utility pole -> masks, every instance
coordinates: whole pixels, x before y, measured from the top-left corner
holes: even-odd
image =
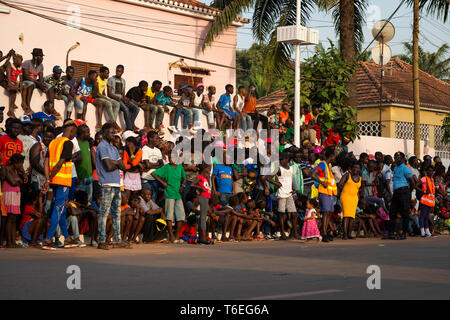
[[[300,147],[300,43],[296,43],[295,67],[295,86],[294,115],[294,143],[296,147]],[[301,24],[301,0],[297,0],[296,11],[296,27],[299,28]]]
[[[414,154],[419,158],[421,157],[420,148],[420,104],[419,87],[418,48],[419,24],[419,0],[414,0],[414,5],[413,38],[413,85],[414,107]]]

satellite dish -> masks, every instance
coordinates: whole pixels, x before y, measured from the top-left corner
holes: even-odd
[[[395,34],[395,29],[392,23],[388,22],[386,24],[386,20],[380,20],[376,22],[375,22],[372,28],[372,34],[376,41],[385,43],[388,42],[393,39],[393,38]],[[380,34],[376,37],[380,30],[382,30]]]
[[[383,65],[387,64],[390,60],[392,56],[391,48],[386,44],[380,43],[378,43],[372,50],[372,59],[375,63],[379,65]]]

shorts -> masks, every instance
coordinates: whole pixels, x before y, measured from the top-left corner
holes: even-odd
[[[229,111],[230,110],[224,110],[223,108],[223,110],[227,116],[228,118],[235,117],[239,117],[240,115],[238,113]]]
[[[231,192],[230,194],[226,193],[220,193],[219,201],[220,205],[225,206],[227,206],[229,204],[229,200],[232,196]]]
[[[318,195],[320,210],[322,212],[334,212],[334,204],[333,197],[325,194],[323,193],[319,193],[319,197]]]
[[[48,89],[53,88],[51,87],[55,86],[49,83],[45,83],[45,85],[47,88]]]
[[[184,221],[185,219],[185,214],[184,207],[182,199],[167,199],[166,197],[165,204],[165,215],[167,220],[172,221],[174,220],[174,215],[176,221]]]
[[[289,198],[279,198],[278,201],[278,212],[281,213],[285,213],[285,212],[289,213],[296,212],[296,209],[294,201],[292,197],[287,197]]]
[[[23,82],[23,86],[26,87],[33,86],[35,88],[36,86],[34,82],[32,81],[24,80]]]
[[[93,103],[95,99],[91,97],[84,97],[85,98],[87,99],[88,103],[94,104]],[[80,101],[82,97],[83,98],[83,96],[76,96],[76,99],[77,97]]]

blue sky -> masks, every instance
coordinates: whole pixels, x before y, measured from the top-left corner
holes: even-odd
[[[430,16],[424,14],[420,21],[421,34],[419,38],[420,45],[427,51],[434,51],[443,44],[450,42],[450,20],[445,23]],[[391,48],[393,55],[402,53],[403,49],[402,42],[412,42],[412,8],[408,7],[404,4],[391,21],[395,27],[396,31],[394,38],[388,44]],[[386,0],[370,1],[366,16],[367,24],[364,29],[365,38],[364,49],[372,39],[371,28],[374,21],[381,19],[386,19],[394,12],[400,1]],[[328,37],[333,41],[337,41],[332,22],[331,14],[315,12],[308,23],[308,27],[314,28],[319,30],[319,39],[324,45],[328,44]],[[250,24],[238,29],[238,41],[237,48],[242,49],[249,48],[253,42]],[[302,47],[302,59],[311,55],[313,51],[313,46]],[[243,16],[249,18],[253,17],[251,11],[244,14]],[[370,46],[368,50],[371,50],[375,43]],[[205,3],[209,3],[212,1],[208,0]]]

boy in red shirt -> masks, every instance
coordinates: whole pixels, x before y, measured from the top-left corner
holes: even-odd
[[[7,165],[9,162],[9,160],[13,154],[17,153],[21,154],[23,151],[23,144],[21,140],[17,138],[18,134],[20,133],[22,124],[19,119],[12,118],[8,118],[6,122],[6,134],[0,137],[0,151],[1,161],[3,165]]]

